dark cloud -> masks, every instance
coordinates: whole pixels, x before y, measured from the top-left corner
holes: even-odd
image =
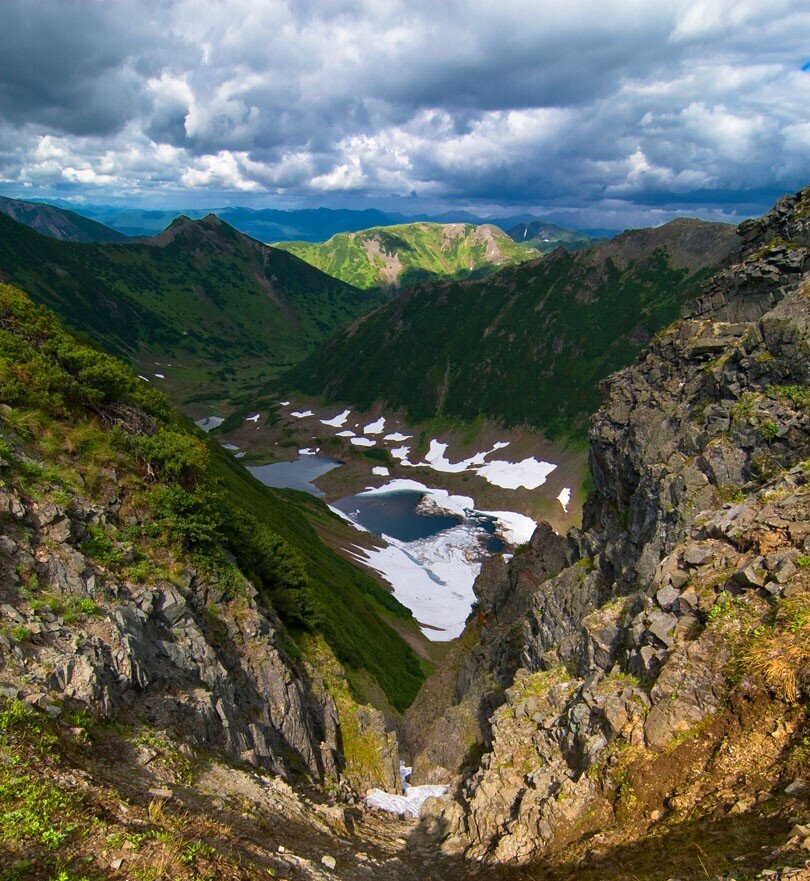
[[[810,178],[810,72],[803,70],[810,33],[810,11],[802,0],[667,0],[570,0],[565,4],[519,0],[290,0],[286,2],[175,0],[96,0],[6,0],[0,4],[0,185],[5,191],[77,193],[110,200],[162,199],[185,205],[225,194],[225,202],[354,204],[372,201],[394,205],[406,197],[413,211],[422,206],[515,207],[657,221],[667,212],[740,213],[763,209],[776,193],[797,188]]]

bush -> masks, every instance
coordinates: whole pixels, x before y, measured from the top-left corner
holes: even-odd
[[[189,434],[170,428],[161,428],[154,435],[139,437],[133,440],[137,451],[153,467],[156,477],[171,481],[178,481],[186,487],[192,487],[198,482],[204,471],[208,462],[208,450],[203,442]]]
[[[155,526],[170,538],[188,549],[202,548],[207,549],[213,548],[222,541],[223,532],[222,496],[208,488],[199,486],[190,491],[178,486],[168,486],[162,485],[155,488],[151,495],[151,503],[155,518]]]

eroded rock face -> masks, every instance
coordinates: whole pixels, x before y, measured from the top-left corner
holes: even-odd
[[[630,767],[627,755],[661,756],[722,711],[730,696],[728,669],[742,621],[765,621],[778,598],[808,590],[807,579],[794,562],[810,550],[810,420],[806,395],[810,379],[810,225],[810,190],[782,200],[767,217],[741,225],[741,260],[713,278],[702,297],[649,347],[639,362],[604,381],[604,404],[590,424],[591,469],[596,489],[586,505],[583,527],[562,539],[541,525],[527,554],[485,569],[475,590],[481,599],[480,636],[455,666],[455,702],[450,711],[429,718],[437,735],[413,741],[427,777],[440,763],[435,741],[444,735],[460,706],[470,718],[497,702],[498,707],[475,731],[484,754],[477,771],[458,780],[454,803],[433,806],[432,824],[444,835],[446,850],[477,859],[527,862],[617,822],[625,795],[618,770]],[[672,788],[687,768],[667,771]],[[441,771],[461,771],[458,760]]]
[[[2,605],[0,640],[0,681],[12,692],[40,706],[84,707],[109,718],[136,719],[171,732],[180,741],[286,775],[302,771],[319,778],[339,776],[336,707],[324,689],[314,690],[309,682],[318,675],[294,663],[281,646],[281,624],[269,610],[259,610],[254,589],[246,582],[243,594],[224,603],[222,588],[213,578],[188,568],[173,582],[152,578],[144,585],[119,579],[79,549],[91,525],[99,526],[115,515],[116,502],[107,507],[73,499],[68,510],[29,499],[7,485],[0,486],[0,512],[5,513],[0,540],[0,601]]]

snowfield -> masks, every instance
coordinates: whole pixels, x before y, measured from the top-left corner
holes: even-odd
[[[428,487],[419,481],[397,478],[377,488],[369,488],[358,495],[367,497],[382,496],[400,492],[421,492],[427,507],[438,513],[445,513],[464,518],[459,525],[417,541],[405,542],[383,535],[388,547],[367,549],[356,546],[353,553],[356,559],[380,574],[391,586],[397,599],[411,610],[428,638],[435,641],[447,641],[461,634],[475,598],[472,585],[480,570],[484,554],[481,544],[481,526],[471,518],[478,515],[494,520],[497,534],[510,543],[517,545],[528,541],[536,528],[532,518],[515,512],[478,510],[472,497],[451,494],[443,489]]]
[[[544,483],[547,477],[557,466],[551,463],[539,461],[532,456],[517,463],[502,461],[496,461],[490,462],[477,469],[477,473],[494,485],[508,489],[515,489],[522,487],[529,489],[535,489]]]
[[[466,523],[424,539],[412,542],[402,542],[389,536],[382,536],[389,546],[382,548],[362,548],[355,545],[354,558],[381,574],[391,585],[396,598],[411,610],[428,638],[435,641],[447,641],[460,635],[475,598],[472,586],[480,568],[480,547],[477,527]]]

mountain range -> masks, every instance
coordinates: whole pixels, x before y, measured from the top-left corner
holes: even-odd
[[[630,231],[601,244],[574,253],[560,249],[549,256],[509,267],[485,279],[417,285],[352,325],[282,377],[283,387],[367,408],[378,402],[405,410],[414,421],[441,415],[473,420],[482,415],[513,425],[528,423],[556,435],[582,429],[598,401],[600,379],[631,362],[646,342],[676,317],[682,304],[696,295],[712,272],[738,248],[734,226],[691,220],[677,220],[656,229]]]
[[[341,388],[347,385],[349,341],[356,337],[355,371],[387,397],[426,413],[488,411],[558,429],[577,423],[603,370],[616,361],[622,369],[604,378],[587,430],[592,488],[579,526],[560,536],[544,522],[514,554],[489,556],[473,586],[475,601],[463,633],[432,672],[417,657],[413,616],[375,581],[323,544],[327,532],[358,543],[366,539],[314,497],[263,487],[229,454],[105,348],[123,348],[126,320],[143,346],[181,343],[136,325],[144,317],[167,322],[173,300],[188,310],[214,300],[240,267],[293,322],[296,295],[273,280],[295,267],[317,309],[361,293],[292,258],[247,239],[217,218],[179,219],[154,242],[100,245],[60,242],[0,216],[2,259],[93,340],[81,341],[50,311],[13,286],[0,284],[0,872],[9,881],[295,877],[301,881],[457,881],[605,881],[699,879],[804,881],[810,844],[810,187],[737,228],[685,220],[505,268],[491,278],[416,285],[357,321],[308,363],[323,390],[329,363]],[[413,800],[390,801],[402,793],[401,751],[412,760],[412,783],[430,786],[417,817],[376,814],[367,796],[410,815]],[[431,375],[411,399],[373,346],[404,373],[413,358]],[[252,340],[263,313],[251,311],[241,334]],[[221,309],[245,309],[251,290]]]
[[[295,256],[264,245],[240,233],[212,214],[198,221],[181,216],[159,235],[138,241],[110,244],[64,242],[44,236],[0,213],[0,279],[24,289],[35,300],[50,307],[74,329],[82,331],[114,353],[128,358],[150,381],[163,382],[176,400],[225,398],[234,391],[242,393],[254,382],[262,382],[298,361],[332,333],[383,301],[377,292],[359,290],[325,274]]]
[[[0,212],[44,235],[65,241],[80,242],[121,242],[127,239],[126,235],[116,230],[69,210],[44,203],[38,203],[0,197]]]
[[[339,233],[361,231],[372,227],[399,225],[417,222],[440,223],[490,224],[506,231],[520,223],[545,222],[543,218],[528,214],[500,217],[481,217],[468,211],[458,210],[432,215],[425,214],[409,215],[397,212],[387,212],[376,209],[292,209],[254,208],[231,206],[204,209],[188,208],[155,210],[85,204],[80,205],[54,200],[52,207],[71,210],[129,236],[149,236],[160,232],[181,214],[198,220],[212,212],[244,233],[265,243],[290,240],[321,242]],[[619,230],[582,230],[583,234],[592,237],[609,237]]]

